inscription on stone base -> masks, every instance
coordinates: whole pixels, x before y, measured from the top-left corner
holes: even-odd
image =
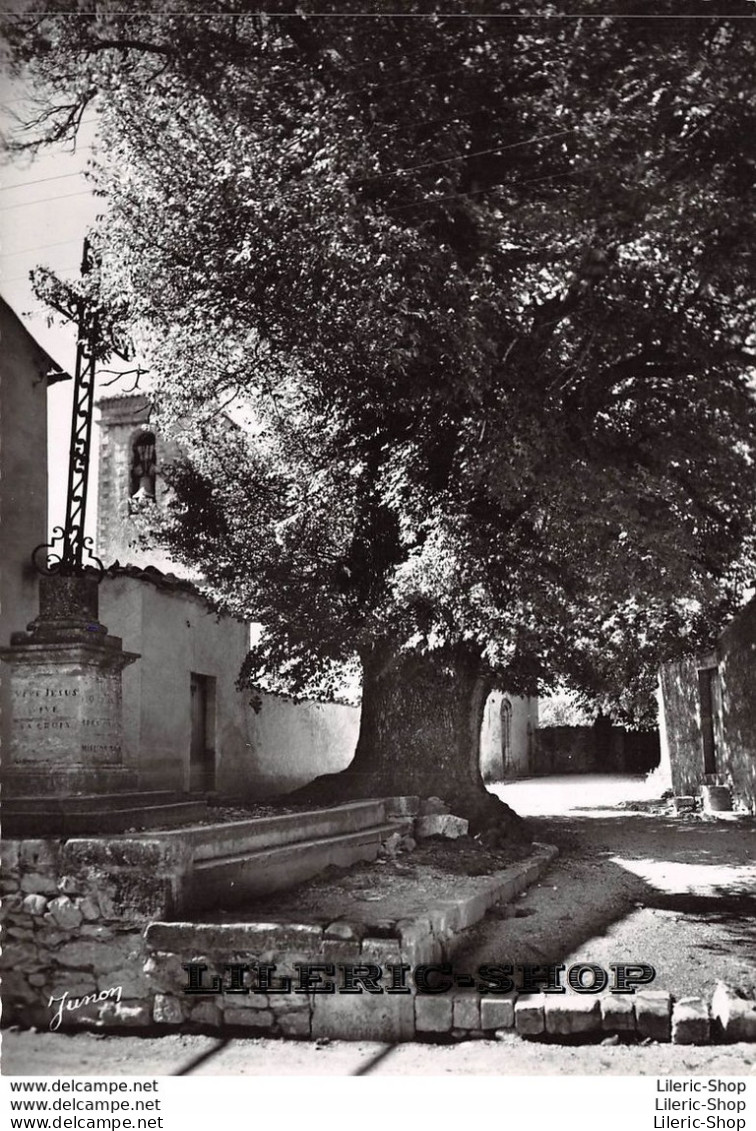
[[[30,789],[57,797],[83,790],[97,792],[107,784],[110,789],[123,778],[123,789],[130,786],[133,773],[123,768],[121,712],[121,675],[123,667],[139,657],[123,651],[117,638],[101,636],[93,641],[45,644],[32,639],[16,642],[0,653],[7,666],[10,689],[10,744],[3,761],[3,777],[9,796],[19,796]]]
[[[54,664],[28,662],[15,667],[11,682],[11,761],[16,764],[35,763],[119,762],[122,756],[120,730],[121,704],[121,671],[103,671],[97,666],[71,662]]]

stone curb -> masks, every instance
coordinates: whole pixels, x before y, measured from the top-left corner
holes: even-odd
[[[375,962],[409,961],[412,965],[437,961],[444,957],[458,934],[481,919],[496,902],[512,900],[540,877],[559,852],[551,845],[534,844],[535,851],[527,858],[495,874],[471,895],[442,900],[430,905],[421,917],[387,922],[387,926],[378,933],[379,923],[367,924],[341,919],[328,924],[260,923],[252,922],[220,924],[185,922],[151,922],[143,934],[148,952],[188,954],[192,951],[205,954],[214,949],[223,949],[226,953],[241,952],[252,955],[262,952],[274,952],[282,956],[287,952],[308,953],[313,959],[326,953],[330,962],[354,962],[360,955]]]
[[[742,998],[731,988],[719,982],[710,1003],[702,998],[676,998],[664,991],[638,991],[633,995],[603,994],[511,994],[504,996],[483,996],[479,998],[480,1024],[470,1006],[460,1004],[473,998],[452,997],[444,1012],[435,999],[429,1008],[422,997],[416,997],[416,1039],[422,1040],[442,1033],[456,1040],[498,1037],[511,1031],[524,1038],[559,1043],[559,1037],[579,1038],[604,1036],[647,1042],[669,1042],[680,1045],[701,1045],[756,1041],[756,1002]],[[442,1016],[445,1021],[449,1012],[454,1022],[440,1023]],[[427,1024],[427,1016],[434,1017],[435,1024]]]

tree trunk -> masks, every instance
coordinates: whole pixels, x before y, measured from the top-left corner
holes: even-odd
[[[286,799],[327,805],[348,799],[407,795],[442,798],[454,814],[469,818],[472,833],[495,826],[506,836],[522,835],[522,823],[515,813],[486,790],[479,772],[480,732],[489,683],[480,673],[480,664],[471,653],[458,649],[439,658],[398,652],[385,645],[376,648],[363,663],[362,723],[354,759],[344,772],[322,776]]]

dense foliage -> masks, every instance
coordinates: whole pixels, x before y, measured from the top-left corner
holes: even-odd
[[[166,534],[174,552],[201,568],[219,608],[250,616],[266,629],[246,672],[300,692],[338,683],[344,666],[384,644],[438,654],[460,645],[512,692],[566,678],[624,718],[648,719],[648,693],[658,661],[707,643],[741,596],[753,562],[754,402],[749,372],[756,305],[753,226],[756,46],[751,32],[705,4],[706,20],[676,20],[676,3],[654,3],[655,19],[548,19],[552,5],[500,4],[502,18],[360,18],[360,4],[340,3],[338,17],[281,14],[253,15],[234,5],[195,0],[174,14],[161,3],[99,5],[89,16],[75,2],[47,1],[4,23],[14,64],[36,83],[44,108],[22,141],[72,137],[86,107],[95,107],[101,122],[96,178],[107,209],[97,234],[105,297],[117,302],[149,363],[162,422],[178,427],[188,459],[172,471],[176,500]],[[588,14],[628,11],[626,3],[584,4]],[[459,5],[469,17],[490,4]],[[406,2],[404,17],[428,7]]]

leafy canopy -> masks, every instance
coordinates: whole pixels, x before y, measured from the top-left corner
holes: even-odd
[[[654,4],[654,18],[551,19],[555,8],[505,4],[493,20],[474,2],[460,19],[429,15],[424,4],[405,3],[402,18],[363,15],[350,0],[331,18],[270,4],[265,16],[197,0],[173,13],[160,3],[102,4],[88,15],[76,3],[44,0],[4,27],[15,65],[37,83],[43,107],[23,143],[70,138],[90,104],[101,118],[96,180],[107,206],[96,240],[106,298],[120,306],[152,369],[161,419],[180,424],[187,459],[172,470],[176,500],[164,532],[175,553],[201,568],[218,607],[260,620],[266,630],[248,665],[251,679],[279,672],[290,690],[304,691],[382,639],[427,651],[465,642],[512,691],[566,676],[630,716],[637,713],[658,660],[706,642],[736,603],[753,561],[754,399],[749,377],[756,308],[753,225],[756,48],[751,30],[704,7],[708,19],[676,21],[676,3]],[[588,14],[622,12],[626,4],[585,5]],[[247,424],[229,429],[222,406]]]

